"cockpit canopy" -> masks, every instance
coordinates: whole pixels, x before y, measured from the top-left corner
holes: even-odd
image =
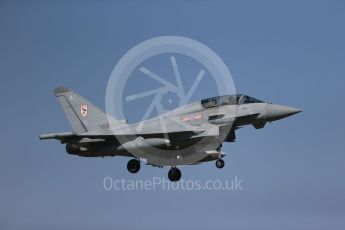
[[[201,100],[201,105],[205,108],[217,107],[225,105],[237,105],[255,103],[263,103],[263,102],[259,100],[249,96],[242,94],[236,94],[234,95],[227,95],[209,98]]]

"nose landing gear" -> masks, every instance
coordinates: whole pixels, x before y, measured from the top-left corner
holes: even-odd
[[[220,169],[222,169],[225,165],[225,164],[224,160],[220,159],[219,158],[216,162],[216,167]]]
[[[215,150],[217,150],[219,155],[218,154],[218,159],[217,159],[215,164],[217,168],[222,169],[225,165],[225,164],[224,160],[220,159],[224,156],[225,156],[225,154],[221,152],[222,144],[220,144],[218,148]]]

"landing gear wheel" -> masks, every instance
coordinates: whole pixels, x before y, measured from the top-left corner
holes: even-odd
[[[216,162],[216,167],[220,169],[222,169],[225,165],[225,164],[224,160],[220,159],[219,158]]]
[[[168,176],[169,180],[173,182],[176,182],[180,180],[181,178],[181,172],[178,168],[174,167],[172,167],[169,171]]]
[[[140,169],[140,161],[135,159],[131,159],[132,160],[129,160],[127,165],[127,169],[130,173],[134,173],[133,174],[138,172]]]

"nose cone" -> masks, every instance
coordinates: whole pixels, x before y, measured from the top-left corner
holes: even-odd
[[[268,104],[266,108],[266,119],[270,121],[273,121],[288,117],[292,115],[296,114],[302,111],[302,110],[296,108],[280,105],[272,104]]]

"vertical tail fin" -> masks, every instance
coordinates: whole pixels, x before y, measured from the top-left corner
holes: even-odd
[[[109,128],[109,121],[112,125],[117,124],[126,124],[126,122],[121,120],[117,120],[114,118],[109,116],[104,112],[93,104],[81,96],[75,93],[71,90],[65,87],[59,87],[54,90],[54,94],[58,99],[72,128],[74,132],[79,133],[77,134],[84,133],[90,131],[94,131],[103,130]]]

